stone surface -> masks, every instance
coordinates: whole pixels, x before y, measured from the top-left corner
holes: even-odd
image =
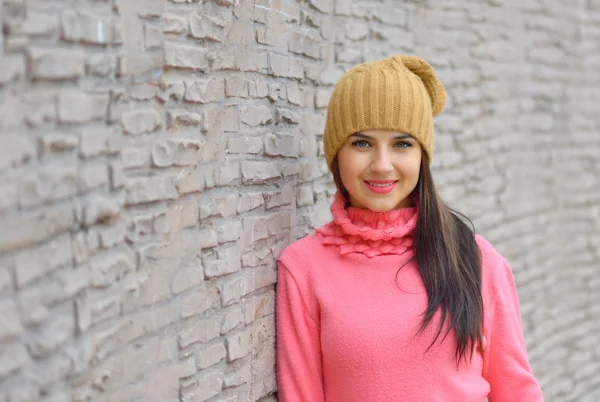
[[[511,264],[519,291],[524,331],[532,365],[548,401],[600,401],[599,297],[600,189],[599,85],[600,2],[469,1],[419,2],[343,0],[273,1],[216,0],[48,1],[0,0],[0,177],[0,364],[0,401],[275,401],[275,301],[276,259],[289,242],[309,234],[330,219],[329,206],[334,190],[323,156],[324,117],[334,82],[354,64],[399,53],[419,54],[435,67],[449,94],[446,109],[436,119],[436,143],[432,169],[441,198],[473,220],[477,231],[489,239]]]

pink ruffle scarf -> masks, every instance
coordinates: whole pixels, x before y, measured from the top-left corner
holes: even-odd
[[[322,236],[324,244],[338,246],[342,255],[353,253],[361,253],[369,257],[373,257],[386,254],[404,255],[408,251],[412,251],[413,239],[412,233],[417,224],[418,211],[417,207],[402,208],[385,212],[376,212],[366,209],[349,207],[345,208],[346,199],[339,191],[335,196],[330,209],[333,216],[333,221],[315,231]]]

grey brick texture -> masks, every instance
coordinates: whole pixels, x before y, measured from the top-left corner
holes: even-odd
[[[433,64],[448,89],[448,106],[436,121],[434,176],[445,201],[474,220],[475,226],[509,259],[516,277],[530,359],[548,402],[598,402],[600,396],[600,1],[248,0],[0,0],[0,402],[266,401],[276,401],[275,352],[275,304],[276,258],[285,246],[327,222],[334,189],[323,156],[322,134],[327,103],[334,83],[353,64],[401,53],[417,54]]]

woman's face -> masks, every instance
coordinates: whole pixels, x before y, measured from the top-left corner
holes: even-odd
[[[408,134],[390,130],[372,129],[359,132],[350,136],[337,153],[340,178],[349,195],[351,207],[364,208],[377,212],[384,212],[413,205],[410,195],[415,188],[419,178],[421,158],[421,147],[418,141]]]

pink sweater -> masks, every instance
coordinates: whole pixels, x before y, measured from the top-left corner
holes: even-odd
[[[445,341],[426,351],[434,336],[436,322],[418,337],[417,332],[428,300],[423,282],[414,262],[407,264],[394,279],[399,267],[413,256],[412,235],[417,216],[415,207],[381,213],[353,208],[344,209],[344,199],[338,194],[331,208],[334,220],[316,233],[295,242],[285,249],[278,262],[277,309],[277,369],[279,398],[280,402],[421,401],[484,402],[486,397],[492,402],[543,402],[542,393],[529,365],[523,334],[517,294],[511,269],[504,258],[482,237],[476,236],[483,260],[482,289],[485,308],[483,353],[475,351],[472,361],[456,366],[455,354],[456,338],[452,331]]]

